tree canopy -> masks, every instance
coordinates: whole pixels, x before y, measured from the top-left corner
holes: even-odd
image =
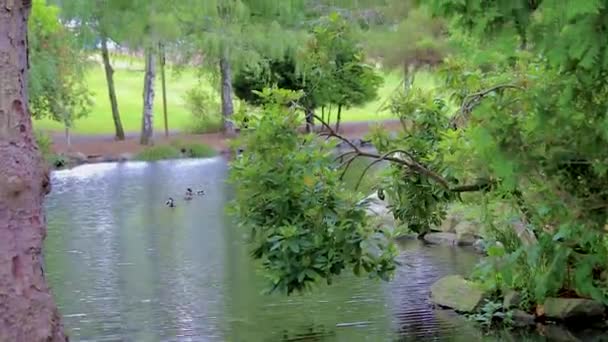
[[[87,61],[85,56],[78,47],[73,35],[59,20],[59,8],[52,5],[47,5],[45,0],[34,0],[31,15],[28,24],[30,49],[29,100],[32,112],[35,118],[48,117],[54,120],[62,122],[68,127],[72,125],[73,121],[88,114],[91,104],[90,94],[86,86],[84,77]]]
[[[278,158],[271,163],[275,168],[261,174],[272,189],[293,190],[296,170],[309,170],[319,163],[327,166],[326,173],[310,176],[315,189],[335,189],[336,178],[353,158],[369,158],[374,162],[384,161],[392,163],[381,180],[394,216],[410,230],[423,234],[442,219],[448,204],[461,200],[484,206],[484,221],[493,239],[502,242],[491,250],[491,256],[474,273],[483,285],[497,291],[512,289],[524,291],[530,301],[541,304],[546,297],[566,292],[607,302],[604,273],[608,247],[604,233],[608,216],[608,152],[600,146],[608,144],[605,76],[606,72],[605,3],[596,1],[583,1],[575,6],[566,6],[554,1],[435,1],[421,3],[433,14],[440,16],[449,24],[449,42],[454,49],[436,70],[442,84],[433,90],[418,89],[412,86],[394,98],[389,106],[393,114],[402,120],[402,133],[393,136],[380,129],[370,134],[378,154],[355,149],[344,156],[349,161],[338,165],[320,156],[306,157],[298,153],[321,143],[310,135],[296,143],[266,139],[274,124],[264,120],[257,121],[256,131],[245,139],[246,147],[254,149],[235,164],[235,173],[244,178],[266,158]],[[254,232],[267,225],[248,219],[253,214],[279,223],[290,217],[299,217],[289,236],[302,236],[308,233],[307,227],[320,219],[324,222],[337,222],[352,234],[369,225],[358,215],[361,226],[354,226],[343,216],[330,220],[308,215],[328,205],[316,200],[307,206],[290,206],[289,215],[276,210],[280,205],[279,195],[251,203],[239,197],[239,215]],[[289,264],[288,272],[275,273],[275,283],[289,283],[298,276],[296,271],[306,266],[303,249],[294,248],[289,257],[265,258],[265,267],[270,270]],[[272,234],[264,236],[266,243],[258,245],[258,256],[269,256],[276,248]],[[499,203],[511,209],[497,214],[487,203]],[[501,219],[508,211],[523,223],[519,225]],[[270,157],[263,153],[265,146],[284,153]],[[238,188],[244,195],[255,186],[242,184]],[[343,142],[349,140],[330,130],[329,136]],[[337,252],[341,247],[327,243],[323,248]],[[357,265],[352,259],[343,258],[345,265]],[[283,109],[282,116],[291,116]],[[287,132],[294,128],[281,127]]]

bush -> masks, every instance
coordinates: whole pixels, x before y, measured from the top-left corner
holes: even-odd
[[[35,138],[40,151],[42,155],[45,159],[50,155],[52,154],[52,143],[53,145],[52,138],[48,134],[44,132],[39,130],[35,130],[34,133]]]
[[[218,97],[208,91],[203,89],[200,87],[195,87],[185,93],[184,98],[187,107],[191,114],[191,120],[185,129],[190,133],[199,134],[215,132],[221,131],[222,123],[220,110],[221,106],[217,99]]]
[[[178,149],[181,154],[187,157],[192,158],[205,158],[212,157],[216,155],[216,151],[211,147],[207,145],[201,143],[182,141],[177,140],[171,143],[172,146]]]
[[[189,158],[207,158],[216,155],[215,150],[209,146],[201,143],[177,141],[173,141],[170,145],[160,145],[147,148],[136,155],[135,159],[142,161],[154,161],[170,159]]]
[[[135,159],[142,161],[154,161],[168,159],[176,159],[181,157],[179,149],[173,146],[169,145],[159,145],[157,146],[149,147],[145,149],[136,155]]]
[[[312,134],[306,135],[297,134],[300,123],[298,114],[284,107],[285,100],[298,100],[300,94],[279,89],[270,91],[266,89],[263,94],[268,100],[262,115],[252,115],[248,123],[251,129],[240,136],[237,142],[247,147],[243,153],[231,163],[230,180],[237,187],[233,209],[240,224],[251,233],[252,255],[259,260],[271,283],[271,289],[289,293],[306,290],[317,281],[324,280],[329,284],[345,270],[350,269],[357,275],[365,273],[388,281],[395,269],[396,246],[387,232],[374,230],[367,218],[365,210],[366,203],[357,201],[346,189],[346,185],[340,178],[340,173],[335,164],[334,144],[330,144]]]

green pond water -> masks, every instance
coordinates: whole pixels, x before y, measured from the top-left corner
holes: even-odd
[[[232,192],[226,183],[227,165],[225,159],[217,159],[93,164],[52,173],[53,191],[46,201],[49,230],[45,250],[46,273],[72,341],[422,341],[426,340],[479,341],[479,333],[464,320],[446,311],[432,309],[428,299],[429,286],[441,276],[469,272],[478,259],[477,255],[460,249],[423,246],[416,241],[402,242],[400,260],[403,264],[390,283],[347,274],[332,286],[319,286],[312,294],[291,296],[262,294],[266,284],[249,255],[243,231],[239,231],[224,211]],[[187,202],[182,199],[186,187],[205,189],[206,194]],[[163,204],[169,195],[175,198],[178,207],[168,208]]]

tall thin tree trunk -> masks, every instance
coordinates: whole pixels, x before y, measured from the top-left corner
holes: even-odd
[[[140,144],[144,145],[148,145],[152,143],[153,131],[153,114],[154,92],[154,85],[156,73],[155,72],[155,57],[152,48],[147,48],[145,52],[145,71],[144,80],[143,103],[142,128],[140,140]]]
[[[121,122],[116,95],[113,76],[114,71],[110,63],[108,47],[107,46],[107,37],[102,35],[101,40],[101,51],[102,57],[106,78],[106,80],[111,107],[113,120],[115,128],[115,136],[116,140],[124,140],[125,138],[124,130]]]
[[[340,104],[338,104],[337,112],[336,127],[336,132],[340,133],[339,132],[339,131],[341,119],[342,105]]]
[[[71,138],[70,129],[68,125],[66,123],[65,128],[65,132],[66,144],[69,151],[71,151]]]
[[[234,110],[232,96],[232,83],[231,66],[226,51],[219,60],[221,76],[221,93],[223,128],[224,134],[230,136],[235,134],[235,130],[233,122],[231,120]]]
[[[321,109],[321,118],[323,122],[327,122],[325,116],[325,106],[322,106]],[[321,131],[324,131],[325,129],[325,128],[323,125],[321,128]]]
[[[404,78],[403,82],[404,86],[404,92],[408,92],[411,88],[415,79],[415,75],[414,70],[415,70],[415,66],[414,64],[410,64],[404,63],[403,69],[404,73]]]
[[[0,158],[1,162],[0,167],[0,341],[66,341],[61,318],[43,274],[41,253],[46,232],[46,220],[43,208],[43,197],[50,191],[49,172],[36,145],[32,130],[32,124],[28,104],[27,84],[28,80],[27,20],[31,7],[31,0],[4,1],[0,7]]]
[[[310,108],[306,108],[305,110],[306,130],[308,133],[312,132],[314,128],[314,109]]]
[[[164,123],[165,137],[169,137],[168,122],[167,105],[166,92],[165,69],[166,58],[164,46],[161,42],[159,45],[160,57],[161,79],[162,94],[163,110]]]

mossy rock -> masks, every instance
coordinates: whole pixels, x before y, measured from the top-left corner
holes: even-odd
[[[520,293],[516,291],[511,290],[506,293],[503,299],[503,308],[505,309],[518,308],[521,303],[522,297]]]
[[[544,314],[547,318],[565,321],[566,320],[593,320],[602,318],[605,311],[604,305],[601,303],[590,299],[574,298],[547,298],[543,306]]]
[[[465,279],[459,275],[452,275],[441,278],[431,286],[431,301],[440,306],[450,308],[462,313],[471,313],[475,311],[486,296],[486,293],[473,283]]]

